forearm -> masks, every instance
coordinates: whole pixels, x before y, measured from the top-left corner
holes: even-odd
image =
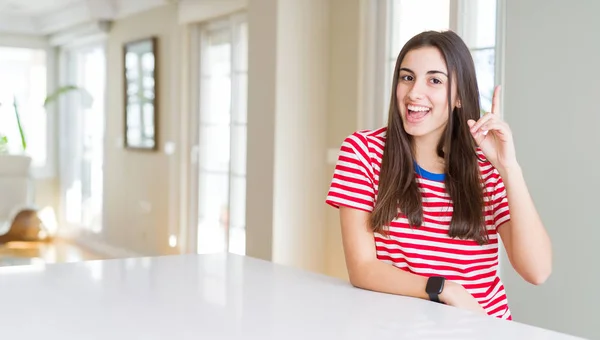
[[[357,266],[350,271],[350,280],[353,285],[357,287],[369,290],[392,294],[408,296],[424,299],[428,299],[425,289],[427,281],[427,277],[413,274],[395,267],[393,265],[374,259],[373,261],[365,262]]]
[[[541,283],[550,275],[552,263],[551,244],[549,237],[538,214],[532,199],[526,185],[522,171],[520,167],[516,167],[509,170],[502,171],[501,174],[507,193],[511,219],[510,239],[513,263],[514,268],[522,274],[527,280],[533,283]]]
[[[399,269],[390,264],[377,260],[373,260],[372,262],[364,263],[355,270],[350,272],[350,280],[353,285],[360,288],[384,293],[407,296],[429,300],[429,297],[425,290],[428,278]],[[462,286],[451,281],[446,280],[443,291],[439,296],[440,301],[446,304],[454,305],[460,294],[466,292]]]

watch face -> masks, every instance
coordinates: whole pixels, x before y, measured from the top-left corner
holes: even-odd
[[[426,292],[429,294],[439,294],[442,292],[445,280],[445,278],[443,277],[430,277],[427,282],[426,288]]]

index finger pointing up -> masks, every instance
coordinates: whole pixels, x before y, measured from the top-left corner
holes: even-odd
[[[499,84],[494,90],[492,101],[492,103],[491,112],[495,114],[498,113],[500,113],[500,90],[501,86]]]

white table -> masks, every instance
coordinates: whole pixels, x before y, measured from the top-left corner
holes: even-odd
[[[65,264],[0,267],[0,332],[2,339],[38,339],[85,340],[100,339],[122,340],[139,339],[259,339],[263,340],[280,339],[365,339],[383,340],[388,339],[503,339],[552,340],[577,338],[513,322],[499,320],[423,300],[377,293],[354,288],[344,281],[273,264],[269,262],[233,255],[183,255],[173,256],[95,261]]]

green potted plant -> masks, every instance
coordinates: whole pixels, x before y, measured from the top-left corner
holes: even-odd
[[[12,110],[15,116],[16,125],[2,128],[18,129],[18,139],[0,135],[0,182],[3,190],[11,193],[0,205],[0,243],[15,240],[25,241],[35,239],[43,227],[37,219],[37,209],[33,203],[32,193],[35,182],[31,181],[30,174],[32,157],[26,154],[27,146],[27,137],[22,122],[18,102],[13,98]],[[76,86],[69,85],[60,88],[47,96],[44,102],[45,107],[54,102],[66,93],[80,89]],[[89,98],[87,92],[83,90],[84,99]],[[17,136],[16,132],[9,136]],[[21,144],[17,149],[16,143]]]
[[[83,90],[78,87],[73,85],[67,85],[59,88],[55,91],[47,96],[44,101],[43,105],[46,107],[57,100],[63,95],[69,92],[74,91],[78,91]],[[16,97],[13,97],[13,109],[17,123],[17,127],[19,131],[20,141],[22,152],[25,152],[27,148],[27,142],[26,135],[21,122],[21,116],[19,112],[19,107],[17,103]],[[8,154],[10,150],[8,143],[13,141],[9,141],[7,136],[0,134],[0,154]],[[0,102],[0,107],[2,104]]]

